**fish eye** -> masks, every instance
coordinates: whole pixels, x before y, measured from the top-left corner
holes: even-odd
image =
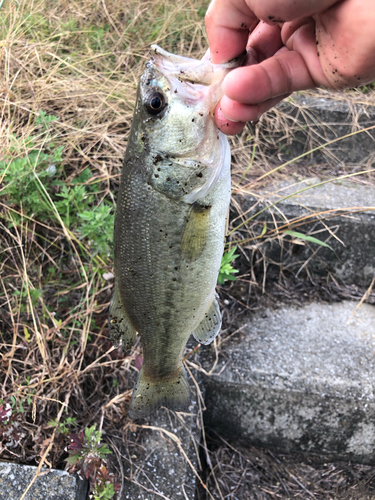
[[[145,107],[148,113],[153,115],[157,115],[158,114],[164,109],[166,105],[166,101],[164,95],[160,92],[153,92],[147,99],[145,103]]]

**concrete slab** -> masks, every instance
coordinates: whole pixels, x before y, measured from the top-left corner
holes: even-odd
[[[48,471],[42,471],[41,475],[37,478],[24,498],[24,500],[86,500],[87,496],[87,482],[81,480],[75,475],[70,475],[64,471],[52,469]],[[4,462],[0,462],[0,500],[19,500],[36,474],[37,467]]]
[[[283,452],[299,452],[313,454],[322,457],[371,464],[375,464],[375,306],[364,305],[352,316],[358,303],[347,301],[330,305],[315,303],[302,308],[286,307],[276,311],[266,310],[249,317],[242,330],[241,337],[226,347],[224,355],[211,377],[205,377],[206,391],[205,423],[230,441],[275,448]],[[208,370],[212,361],[205,359],[203,366]]]
[[[296,157],[320,145],[364,128],[370,127],[375,124],[375,107],[364,100],[360,103],[346,94],[334,93],[330,95],[322,95],[320,91],[296,94],[278,104],[278,109],[284,113],[284,120],[275,120],[282,126],[279,131],[275,123],[264,132],[267,137],[263,153],[271,158],[273,154],[282,162]],[[336,142],[301,159],[301,163],[317,164],[344,165],[357,165],[375,159],[375,131],[374,129]],[[273,153],[272,142],[277,148]]]
[[[274,184],[262,190],[248,194],[236,195],[236,210],[231,216],[237,218],[239,213],[246,213],[246,218],[254,217],[248,227],[240,230],[245,238],[260,235],[266,223],[268,232],[264,237],[266,241],[262,242],[261,251],[269,266],[270,271],[282,269],[303,276],[308,272],[313,279],[325,278],[329,273],[346,285],[354,284],[365,287],[369,286],[375,274],[375,191],[369,187],[353,183],[331,183],[320,185],[322,180],[315,178],[297,182],[291,178],[280,183]],[[283,235],[284,230],[293,230],[316,238],[330,245],[331,249],[311,242],[299,240],[291,236]],[[246,274],[251,263],[257,260],[260,254],[255,259],[253,253],[258,251],[255,245],[249,247],[250,255],[243,257],[240,271]],[[272,236],[272,229],[280,228],[278,237]],[[263,273],[264,267],[261,261],[259,272]],[[238,225],[243,219],[238,219]],[[271,237],[267,239],[269,233]]]
[[[341,180],[329,182],[322,178],[316,177],[312,177],[301,180],[297,180],[293,178],[287,178],[283,181],[268,185],[267,188],[261,189],[255,192],[257,199],[261,198],[265,200],[269,203],[282,203],[300,207],[308,207],[323,211],[325,210],[346,209],[361,209],[375,218],[375,191],[372,187],[364,185],[353,180]]]
[[[192,403],[187,412],[180,412],[176,413],[163,408],[145,424],[146,428],[142,429],[140,437],[134,432],[132,439],[137,440],[138,444],[136,448],[124,449],[122,454],[125,459],[123,464],[125,477],[131,478],[131,482],[126,480],[120,500],[158,500],[162,498],[166,500],[194,499],[197,479],[192,467],[199,471],[199,456],[200,431],[199,427],[200,415],[196,392],[192,386],[193,392]]]

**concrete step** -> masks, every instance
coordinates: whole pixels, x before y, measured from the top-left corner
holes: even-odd
[[[317,455],[325,459],[351,460],[367,464],[375,464],[375,406],[374,391],[375,369],[375,306],[363,304],[356,312],[357,302],[346,301],[341,303],[331,304],[314,303],[301,308],[287,307],[277,310],[265,310],[248,317],[242,324],[241,333],[226,346],[212,375],[205,377],[206,400],[205,424],[230,441],[273,448],[283,452],[297,452]],[[202,363],[205,370],[209,371],[213,361],[211,352],[208,348],[204,354]]]
[[[82,481],[75,475],[70,475],[64,471],[52,469],[53,470],[43,470],[25,495],[24,500],[86,500],[88,489],[87,481]],[[0,461],[0,500],[20,500],[23,494],[26,490],[36,474],[37,467],[30,466]]]
[[[258,138],[263,157],[272,162],[285,162],[323,144],[364,128],[370,127],[375,124],[375,109],[374,102],[362,95],[359,99],[345,93],[318,91],[313,92],[295,93],[289,98],[283,101],[277,106],[279,113],[272,111],[261,120]],[[301,163],[309,162],[309,164],[352,165],[364,164],[373,161],[375,157],[375,130],[373,129],[336,142],[322,149],[315,151],[306,158],[300,160]]]
[[[257,262],[262,274],[266,263],[269,280],[273,270],[278,273],[281,269],[302,277],[308,276],[313,279],[324,278],[330,274],[341,283],[348,285],[354,284],[368,288],[375,274],[375,190],[368,186],[352,182],[330,182],[317,178],[298,181],[289,177],[282,182],[274,183],[261,190],[241,193],[236,195],[232,213],[233,227],[238,227],[244,220],[251,219],[239,229],[235,239],[253,240],[241,246],[244,251],[240,268],[241,273],[247,274],[251,266],[257,271]],[[332,247],[326,247],[283,234],[286,229],[312,236]],[[263,237],[257,239],[266,225],[267,230]]]
[[[195,385],[190,378],[190,386],[193,392],[192,403],[188,411],[175,413],[164,408],[161,409],[144,423],[145,428],[141,429],[135,426],[133,435],[129,441],[134,442],[135,446],[128,445],[122,449],[124,477],[129,479],[125,481],[120,500],[157,500],[161,498],[169,500],[188,499],[194,499],[197,478],[193,469],[200,471],[199,458],[199,449],[201,436],[200,423],[202,416],[199,406]]]

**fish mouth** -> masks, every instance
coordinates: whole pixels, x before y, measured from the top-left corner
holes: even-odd
[[[183,97],[187,104],[194,104],[197,100],[206,99],[207,107],[212,115],[212,120],[215,108],[223,94],[221,85],[225,77],[231,69],[241,65],[245,59],[246,53],[224,64],[214,64],[208,59],[199,60],[173,54],[168,52],[156,45],[151,45],[151,60],[148,64],[150,69],[153,68],[162,74],[168,81],[172,91],[179,94]]]
[[[179,80],[196,84],[210,85],[221,82],[229,71],[234,68],[242,65],[246,57],[246,51],[239,56],[224,64],[213,64],[210,59],[203,59],[199,60],[173,54],[163,49],[154,43],[151,47],[151,60],[160,71],[167,76],[178,78]]]

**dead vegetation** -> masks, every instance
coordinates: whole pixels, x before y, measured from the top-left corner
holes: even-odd
[[[208,2],[163,0],[142,2],[138,0],[72,1],[20,0],[3,4],[0,21],[0,132],[2,140],[0,155],[0,303],[1,402],[0,421],[9,423],[0,429],[2,459],[61,468],[65,466],[67,435],[56,431],[59,425],[67,425],[70,431],[79,431],[95,424],[117,455],[121,445],[130,450],[139,442],[133,433],[136,429],[127,416],[127,408],[137,371],[138,344],[129,355],[112,347],[108,339],[107,312],[113,286],[111,240],[114,209],[121,168],[133,111],[137,81],[148,55],[148,46],[157,42],[169,51],[200,58],[207,48],[202,20]],[[232,140],[235,161],[233,175],[236,191],[249,192],[286,172],[301,177],[311,174],[313,167],[299,163],[298,170],[291,164],[269,176],[270,167],[287,158],[279,155],[280,142],[287,145],[296,130],[301,131],[297,121],[300,113],[315,119],[303,106],[291,103],[285,111],[281,108],[266,115],[259,126]],[[314,175],[337,175],[336,165],[340,164],[342,176],[368,170],[360,176],[361,182],[373,185],[371,158],[361,167],[344,165],[340,159],[329,165],[327,160],[314,170]],[[339,97],[348,102],[354,118],[359,106],[365,107],[372,102],[373,95],[356,92]],[[215,463],[241,464],[240,454],[223,449],[215,452]],[[238,482],[238,478],[228,479],[231,465],[222,465],[224,490]],[[321,144],[321,132],[309,132],[308,148]],[[363,125],[354,119],[352,133]],[[262,284],[251,279],[254,287],[262,291]],[[327,133],[323,138],[328,141],[338,136]],[[325,158],[332,159],[332,153],[325,148]]]
[[[312,457],[308,458],[304,457],[277,455],[268,450],[257,449],[252,447],[246,448],[232,446],[221,438],[214,437],[211,443],[212,448],[211,457],[212,468],[207,471],[207,484],[215,499],[244,500],[270,500],[275,498],[288,499],[294,498],[324,500],[369,500],[374,498],[375,484],[375,472],[373,467],[355,464],[324,462]],[[210,498],[201,492],[199,498],[205,500]]]

